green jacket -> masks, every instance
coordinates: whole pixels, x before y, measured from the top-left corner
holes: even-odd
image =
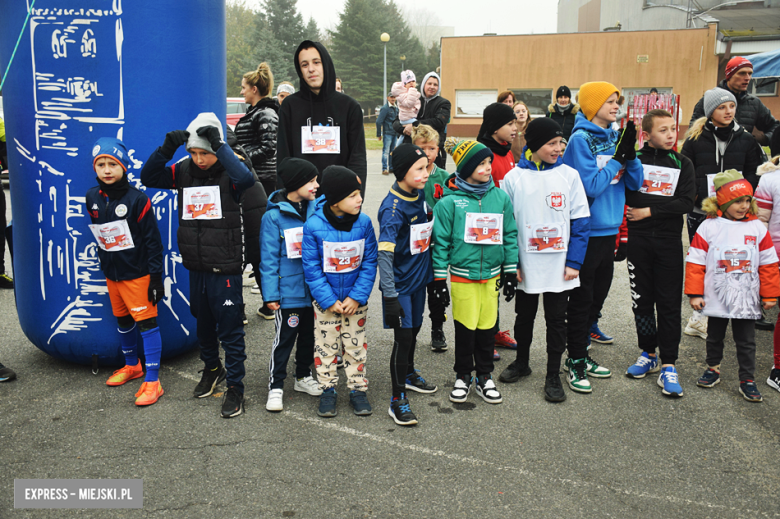
[[[425,185],[424,190],[425,198],[428,205],[432,210],[439,201],[441,199],[435,197],[437,183],[440,187],[439,192],[441,197],[442,190],[445,186],[446,181],[450,174],[446,170],[439,168],[436,164],[434,167],[429,176],[428,180]]]
[[[493,185],[481,199],[474,195],[463,192],[454,185],[454,173],[446,181],[444,186],[444,195],[434,208],[433,245],[432,258],[435,279],[446,279],[448,271],[453,275],[472,280],[483,280],[492,278],[503,272],[513,272],[517,271],[518,254],[517,229],[511,200],[507,194]],[[465,242],[467,213],[492,213],[503,214],[503,228],[502,245],[490,245]],[[484,227],[486,235],[490,228]]]

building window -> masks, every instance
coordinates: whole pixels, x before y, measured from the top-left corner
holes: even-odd
[[[547,114],[550,103],[553,102],[553,89],[518,89],[510,88],[509,90],[513,92],[517,101],[523,101],[528,107],[530,116],[543,116]]]
[[[764,96],[777,96],[777,86],[778,82],[776,81],[766,84],[762,84],[762,86],[756,86],[757,82],[761,83],[761,80],[751,80],[748,86],[748,93],[761,97]]]

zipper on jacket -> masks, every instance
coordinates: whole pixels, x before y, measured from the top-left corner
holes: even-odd
[[[480,247],[480,261],[479,274],[480,280],[482,279],[483,267],[483,261],[484,247]],[[480,213],[482,213],[482,201],[481,197],[478,201],[479,205]]]

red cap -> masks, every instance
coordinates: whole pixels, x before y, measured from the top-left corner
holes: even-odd
[[[732,57],[728,62],[725,71],[725,77],[728,81],[739,69],[743,68],[748,67],[752,69],[753,67],[752,63],[746,58],[742,57]]]

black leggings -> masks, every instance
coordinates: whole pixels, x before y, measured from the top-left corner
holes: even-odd
[[[406,376],[414,372],[414,356],[417,336],[421,327],[415,327],[413,328],[398,328],[394,329],[394,343],[390,361],[390,366],[393,396],[400,398],[401,394],[405,391]]]

